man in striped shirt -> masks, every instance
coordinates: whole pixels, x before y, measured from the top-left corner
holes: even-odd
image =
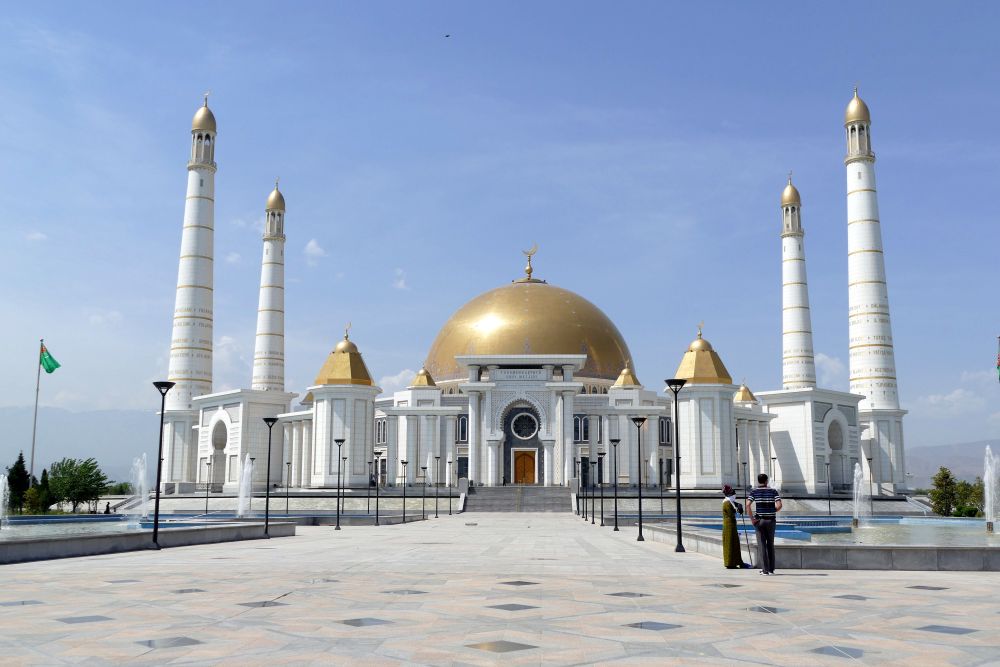
[[[758,477],[758,486],[751,490],[747,497],[747,508],[756,531],[762,575],[769,575],[774,573],[775,561],[774,540],[776,523],[776,514],[782,507],[780,495],[776,489],[768,487],[768,476],[762,472]]]

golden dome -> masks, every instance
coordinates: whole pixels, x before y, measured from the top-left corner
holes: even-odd
[[[344,339],[340,341],[329,355],[321,369],[315,381],[315,385],[357,385],[374,386],[371,376],[357,347],[348,337],[345,332]]]
[[[734,402],[745,403],[755,403],[758,401],[747,386],[743,382],[738,389],[733,399]]]
[[[787,184],[783,191],[781,197],[781,206],[783,207],[789,205],[801,205],[801,200],[799,192],[796,187],[792,184],[790,175]]]
[[[575,374],[580,377],[615,380],[624,366],[631,366],[631,355],[621,334],[612,321],[596,306],[577,294],[536,279],[523,279],[482,294],[468,302],[452,315],[439,332],[428,354],[424,367],[440,381],[460,379],[467,376],[454,358],[461,355],[586,354],[587,360],[582,370]]]
[[[194,116],[192,123],[192,131],[208,131],[214,133],[217,131],[216,121],[214,115],[207,105],[207,96],[206,94],[203,106],[198,109]]]
[[[618,387],[630,387],[641,386],[641,384],[632,370],[629,366],[624,367],[621,372],[621,373],[613,386]]]
[[[270,210],[280,211],[284,212],[286,210],[284,196],[279,190],[277,180],[273,190],[268,197],[266,202],[265,209]]]
[[[437,387],[431,375],[425,368],[421,368],[414,378],[410,385],[412,387]]]
[[[857,122],[871,123],[870,112],[866,104],[858,95],[857,89],[855,87],[854,96],[849,103],[845,112],[845,126]]]
[[[682,360],[674,377],[686,380],[688,384],[732,384],[732,379],[719,356],[708,341],[703,339],[700,329],[698,336],[690,345]]]

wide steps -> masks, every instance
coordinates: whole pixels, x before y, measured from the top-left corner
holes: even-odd
[[[522,486],[514,485],[503,487],[477,487],[467,496],[465,512],[572,512],[570,489],[563,487]]]

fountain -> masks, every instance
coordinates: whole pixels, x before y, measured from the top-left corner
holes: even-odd
[[[987,446],[985,451],[984,474],[983,480],[984,488],[984,510],[987,533],[993,534],[994,530],[994,522],[1000,508],[1000,458],[993,454],[990,446]]]
[[[0,475],[0,530],[7,524],[7,516],[9,497],[9,490],[7,477],[3,475]]]
[[[863,517],[871,517],[870,493],[867,486],[864,482],[864,474],[860,462],[855,463],[853,482],[853,517],[852,524],[855,528],[859,526]]]
[[[248,453],[244,460],[244,464],[240,478],[237,511],[237,516],[242,518],[247,515],[249,508],[250,496],[252,492],[252,470],[253,462]]]
[[[139,457],[133,459],[130,477],[133,494],[127,505],[126,513],[128,517],[128,528],[133,529],[139,529],[141,525],[141,520],[147,520],[149,515],[148,496],[148,490],[146,478],[147,461],[145,452]]]

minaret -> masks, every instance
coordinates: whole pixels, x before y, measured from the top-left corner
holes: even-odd
[[[191,410],[193,396],[210,393],[212,388],[213,322],[213,265],[215,146],[216,120],[208,106],[206,93],[204,105],[194,114],[185,206],[168,373],[168,379],[177,385],[166,395],[166,410]]]
[[[865,396],[859,406],[859,425],[862,429],[863,455],[873,459],[871,474],[875,481],[902,488],[906,485],[903,454],[902,411],[899,406],[887,287],[875,179],[875,162],[870,133],[871,119],[868,107],[859,97],[856,90],[845,112],[847,155],[845,159],[847,187],[850,392]]]
[[[263,236],[263,251],[252,382],[252,389],[259,390],[284,392],[284,256],[285,236],[284,231],[285,201],[276,181],[274,189],[270,194],[265,205],[265,228]]]
[[[798,191],[792,183],[790,174],[781,197],[782,225],[781,239],[782,247],[782,333],[783,349],[782,364],[784,389],[802,389],[816,386],[816,376],[810,314],[804,245],[804,233],[801,223],[801,199]]]

